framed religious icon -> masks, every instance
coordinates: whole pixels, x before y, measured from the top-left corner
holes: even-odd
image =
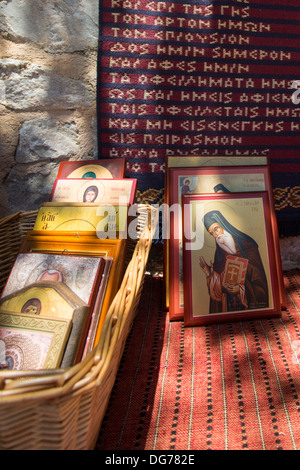
[[[176,167],[183,167],[224,166],[232,166],[267,165],[269,162],[267,156],[248,156],[225,155],[221,156],[199,155],[193,155],[171,156],[171,155],[166,157],[167,159],[167,168]]]
[[[241,156],[225,155],[221,156],[197,155],[171,155],[166,157],[165,186],[165,204],[169,205],[169,195],[170,187],[173,183],[170,180],[170,173],[169,169],[178,167],[183,168],[190,168],[193,172],[192,168],[235,166],[250,166],[267,165],[269,164],[269,160],[267,156],[249,156],[251,157]],[[165,292],[165,304],[168,309],[170,300],[169,297],[169,241],[167,238],[164,242],[164,270]]]
[[[63,318],[72,319],[77,312],[84,311],[83,315],[85,315],[88,307],[71,289],[62,282],[45,280],[40,280],[13,291],[7,295],[1,297],[0,302],[0,308],[5,311],[23,313],[33,314],[44,317]]]
[[[128,205],[103,204],[91,204],[85,205],[81,203],[62,203],[48,202],[39,208],[33,229],[35,230],[63,232],[82,232],[100,234],[99,238],[122,238],[127,236],[128,214]]]
[[[89,306],[84,302],[65,284],[59,281],[48,281],[40,280],[22,288],[0,299],[0,310],[3,312],[18,313],[34,315],[38,318],[66,319],[71,321],[72,325],[71,332],[67,343],[62,362],[62,367],[68,367],[74,364],[81,356],[84,345],[83,341],[83,337],[89,317]]]
[[[274,246],[268,192],[258,192],[203,194],[183,195],[183,267],[184,289],[184,325],[189,326],[202,325],[212,323],[280,316],[281,312],[277,273],[274,252]]]
[[[175,167],[169,169],[170,181],[169,195],[170,209],[170,231],[169,264],[170,269],[169,280],[169,310],[170,320],[183,319],[184,309],[183,278],[182,243],[182,222],[181,199],[183,194],[192,194],[228,192],[243,192],[266,191],[268,196],[273,240],[275,251],[276,268],[278,273],[278,287],[281,299],[281,304],[285,305],[285,296],[279,244],[277,222],[275,212],[269,167],[262,165],[257,166],[238,166],[191,168],[183,168]]]
[[[66,344],[69,337],[72,322],[66,319],[50,318],[43,318],[33,315],[10,313],[0,311],[0,339],[4,344],[5,368],[9,370],[30,370],[53,369],[60,367]]]
[[[54,183],[50,197],[50,202],[73,203],[84,203],[89,204],[93,203],[98,204],[118,204],[125,205],[134,203],[137,183],[137,179],[97,179],[92,181],[83,179],[61,179],[57,178]]]
[[[79,234],[73,235],[61,235],[54,232],[43,232],[31,230],[27,232],[20,246],[20,252],[45,253],[73,255],[103,257],[111,259],[109,273],[105,271],[107,276],[104,296],[100,316],[98,320],[97,327],[94,337],[94,346],[98,343],[105,317],[112,300],[116,294],[120,286],[124,271],[127,241],[126,239],[100,239],[93,236]]]
[[[121,271],[124,264],[126,251],[127,239],[101,239],[95,236],[84,233],[74,233],[74,234],[54,232],[51,231],[47,232],[36,230],[28,230],[20,245],[20,252],[39,252],[55,254],[62,254],[82,256],[112,257],[115,262],[119,265]]]
[[[104,266],[104,261],[103,257],[95,257],[74,255],[41,253],[32,253],[19,253],[16,258],[2,293],[1,297],[12,294],[18,290],[40,280],[55,281],[59,281],[65,284],[74,292],[88,305],[93,306],[95,301]]]
[[[88,179],[120,179],[124,177],[125,173],[125,159],[119,158],[121,159],[108,159],[92,160],[70,161],[65,161],[60,163],[58,170],[57,177],[60,178],[72,178],[79,179],[77,178]]]

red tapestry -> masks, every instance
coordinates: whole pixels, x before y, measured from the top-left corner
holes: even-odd
[[[225,2],[218,0],[168,1],[152,0],[101,0],[100,5],[100,20],[98,78],[98,134],[99,158],[125,157],[127,161],[127,177],[138,177],[138,189],[143,192],[152,188],[157,196],[163,192],[166,155],[269,156],[271,167],[276,209],[279,221],[299,220],[300,194],[300,103],[300,6],[298,0],[229,0]]]
[[[282,317],[250,321],[219,324],[197,327],[184,327],[183,322],[170,322],[167,314],[162,309],[162,279],[146,277],[139,311],[126,344],[111,397],[96,446],[96,450],[173,450],[300,450],[300,384],[299,377],[300,355],[300,269],[285,272],[284,279],[287,296],[287,309],[282,312]]]

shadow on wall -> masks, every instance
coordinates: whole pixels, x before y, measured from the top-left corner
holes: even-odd
[[[13,0],[1,6],[2,20],[0,24],[1,70],[0,83],[1,140],[0,156],[2,164],[0,176],[2,183],[0,191],[4,196],[0,215],[21,210],[31,210],[39,207],[40,203],[48,199],[60,161],[72,159],[94,159],[96,150],[96,65],[98,38],[98,0],[87,0],[83,2],[76,0],[62,2],[35,0]]]

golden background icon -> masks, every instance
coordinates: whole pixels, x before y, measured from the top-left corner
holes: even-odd
[[[23,288],[16,292],[2,298],[0,302],[0,309],[6,312],[27,313],[31,314],[35,313],[43,317],[62,318],[72,319],[76,307],[87,306],[74,292],[62,283],[55,281],[50,282],[44,281],[38,281]],[[74,300],[77,304],[74,308]],[[67,297],[68,294],[70,298]]]
[[[82,179],[86,178],[101,179],[99,178],[113,179],[113,176],[110,171],[106,168],[100,165],[96,165],[90,164],[92,165],[84,165],[76,169],[67,176],[67,178],[71,178],[73,179],[78,178],[82,178]]]

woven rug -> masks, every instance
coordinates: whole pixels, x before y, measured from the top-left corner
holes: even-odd
[[[245,0],[240,2],[215,0],[211,2],[196,0],[189,2],[178,0],[101,0],[100,5],[100,20],[98,74],[98,138],[99,158],[127,157],[127,177],[138,177],[138,191],[147,192],[151,201],[159,199],[163,193],[166,155],[268,156],[271,164],[277,214],[285,235],[295,234],[296,225],[287,223],[299,219],[300,199],[300,122],[300,34],[299,30],[300,6],[298,0]]]
[[[288,304],[280,319],[269,319],[214,325],[206,327],[184,328],[182,321],[169,323],[168,316],[162,309],[162,278],[146,276],[142,301],[126,345],[111,397],[98,439],[96,450],[275,450],[300,450],[300,270],[296,269],[283,273]]]

